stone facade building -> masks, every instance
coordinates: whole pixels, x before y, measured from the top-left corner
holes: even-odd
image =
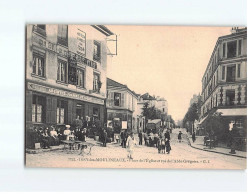
[[[230,123],[235,123],[238,130],[240,136],[246,136],[246,131],[247,127],[246,123],[247,111],[247,28],[237,29],[239,28],[233,28],[231,34],[225,36],[219,37],[217,41],[207,67],[202,79],[202,94],[201,92],[202,100],[200,122],[199,124],[203,124],[206,120],[207,116],[211,113],[220,112],[225,119]]]
[[[97,119],[103,124],[105,116],[106,82],[107,56],[107,37],[113,35],[111,31],[102,25],[27,25],[26,30],[26,121],[26,125],[38,126],[47,125],[59,125],[72,124],[77,116],[90,121]]]

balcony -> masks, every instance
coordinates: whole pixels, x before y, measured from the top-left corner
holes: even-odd
[[[34,25],[33,28],[33,32],[35,32],[45,37],[46,37],[46,30]]]

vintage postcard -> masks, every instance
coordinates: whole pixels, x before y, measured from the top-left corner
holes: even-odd
[[[146,168],[179,169],[246,169],[247,113],[247,27],[241,27],[140,26],[97,25],[34,24],[27,24],[26,29],[25,93],[25,167],[91,168]]]

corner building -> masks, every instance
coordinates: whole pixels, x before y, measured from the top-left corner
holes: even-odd
[[[238,133],[242,138],[246,137],[247,122],[246,117],[247,119],[247,28],[237,29],[239,28],[233,28],[231,34],[225,36],[219,37],[217,41],[204,75],[202,79],[202,90],[201,119],[199,124],[202,124],[207,121],[207,116],[215,112],[220,112],[225,119],[229,123],[234,123],[238,129]]]
[[[111,31],[102,25],[27,25],[26,30],[26,126],[35,126],[54,125],[56,126],[68,124],[72,125],[77,116],[85,120],[92,121],[97,118],[103,125],[104,121],[106,92],[107,45],[107,37],[113,35]]]

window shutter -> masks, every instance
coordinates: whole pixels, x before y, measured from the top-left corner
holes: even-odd
[[[26,121],[32,121],[32,92],[29,92],[29,90],[26,94]]]
[[[124,107],[125,107],[124,103],[125,99],[125,94],[123,93],[121,93],[121,105],[119,106]]]
[[[57,105],[57,98],[56,97],[52,97],[52,101],[51,114],[51,119],[50,119],[52,124],[55,124],[56,123],[56,119]]]
[[[110,103],[109,101],[110,106],[114,106],[114,92],[109,92],[109,97]]]
[[[51,123],[51,118],[52,104],[52,98],[49,96],[47,96],[46,99],[46,123],[49,124]]]

